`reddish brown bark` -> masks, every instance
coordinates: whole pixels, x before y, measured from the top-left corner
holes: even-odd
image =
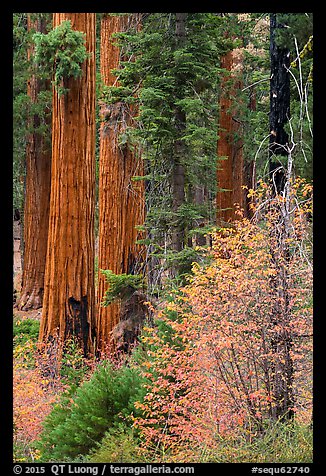
[[[73,29],[86,33],[86,46],[89,56],[82,66],[82,75],[79,79],[67,78],[65,86],[70,90],[67,94],[60,97],[54,89],[53,94],[52,150],[52,169],[49,228],[43,310],[40,331],[40,340],[48,340],[57,335],[63,341],[72,335],[77,337],[86,355],[92,347],[93,333],[95,326],[94,251],[95,168],[95,13],[53,13],[54,28],[66,20],[70,20]]]
[[[113,303],[106,307],[101,306],[108,286],[105,277],[100,271],[109,269],[116,274],[137,274],[141,271],[141,267],[143,247],[135,242],[141,237],[141,233],[135,228],[144,223],[144,180],[136,181],[132,180],[132,176],[143,176],[143,163],[139,154],[129,148],[128,144],[119,147],[120,134],[133,122],[133,112],[130,106],[121,102],[109,105],[101,103],[101,109],[102,120],[100,132],[99,196],[99,251],[98,266],[99,270],[98,285],[97,348],[103,351],[111,346],[112,331],[122,318],[123,311],[120,302]],[[134,16],[116,16],[104,15],[101,24],[101,75],[103,83],[108,86],[118,85],[116,76],[111,73],[110,69],[119,67],[121,50],[113,43],[117,40],[111,37],[113,33],[126,30],[130,21],[136,20]]]
[[[234,51],[230,51],[221,59],[221,67],[226,69],[230,73],[225,76],[222,81],[222,91],[220,99],[220,108],[219,137],[217,151],[218,158],[220,158],[217,171],[217,224],[222,225],[235,219],[236,217],[236,209],[235,204],[238,204],[241,209],[244,205],[244,195],[242,187],[244,179],[243,176],[243,146],[241,124],[238,118],[239,112],[239,100],[238,93],[241,89],[242,83],[237,70],[239,68],[241,59]]]
[[[51,147],[47,144],[45,136],[36,131],[29,133],[27,138],[26,157],[26,181],[24,215],[24,261],[21,296],[17,307],[22,310],[37,309],[41,307],[43,299],[45,265],[48,230],[51,170]],[[38,101],[38,95],[40,91],[49,88],[49,82],[42,82],[33,74],[27,84],[27,93],[33,105]],[[27,15],[27,25],[28,31],[34,30],[45,33],[46,29],[45,18],[31,19],[31,14]],[[34,129],[40,126],[40,117],[35,113],[29,120],[29,128]],[[28,50],[28,61],[33,57],[34,47],[30,46]]]
[[[207,188],[203,185],[195,185],[193,192],[193,203],[199,206],[203,206],[207,201]],[[204,246],[209,243],[206,242],[208,237],[201,233],[195,233],[192,238],[191,246]],[[196,220],[196,228],[204,228],[207,223],[207,219],[201,218]]]
[[[244,169],[244,184],[246,185],[245,194],[245,206],[244,204],[245,212],[245,216],[251,218],[253,215],[253,206],[255,202],[253,197],[248,197],[248,190],[251,189],[256,190],[256,169],[254,160],[250,160],[245,162]],[[249,111],[256,111],[256,94],[255,89],[252,89],[249,100]]]

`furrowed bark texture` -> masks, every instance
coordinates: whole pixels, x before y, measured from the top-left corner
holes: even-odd
[[[51,146],[46,143],[46,138],[38,132],[31,132],[27,137],[26,158],[26,180],[24,214],[24,261],[21,296],[18,305],[19,310],[37,309],[42,307],[44,286],[44,278],[48,230],[51,174]],[[37,102],[39,92],[49,88],[49,82],[42,82],[33,74],[27,85],[27,93],[33,105]],[[44,17],[33,21],[28,13],[27,22],[28,31],[33,30],[46,33],[46,25]],[[42,119],[35,113],[30,119],[30,127],[34,129],[40,126]],[[34,49],[31,45],[28,50],[29,61],[33,55]]]
[[[224,77],[222,83],[222,93],[220,99],[219,137],[217,149],[217,155],[221,158],[217,170],[217,184],[218,188],[217,195],[217,224],[222,225],[235,219],[235,202],[242,208],[244,205],[244,193],[242,187],[244,179],[243,174],[244,165],[243,160],[243,152],[242,129],[241,124],[237,118],[239,114],[238,109],[238,93],[242,86],[242,82],[239,73],[237,69],[241,68],[241,55],[236,56],[234,51],[230,51],[221,59],[221,67],[226,69],[231,74]],[[227,84],[232,81],[231,87]]]
[[[99,272],[98,283],[97,347],[101,352],[115,347],[112,341],[112,331],[122,318],[123,310],[120,303],[116,302],[105,307],[101,306],[108,286],[105,277],[99,270],[110,270],[116,274],[139,274],[142,270],[144,247],[135,242],[143,236],[136,226],[143,225],[145,209],[144,190],[144,180],[133,181],[132,176],[143,176],[143,163],[139,153],[130,150],[128,144],[119,145],[120,134],[124,132],[125,128],[133,123],[134,110],[125,103],[120,102],[113,104],[101,104],[100,153],[99,176],[99,251],[98,266]],[[117,40],[112,38],[112,34],[121,31],[125,31],[131,21],[137,20],[136,16],[116,16],[104,15],[101,24],[101,75],[103,83],[108,86],[118,85],[116,76],[112,75],[110,69],[119,67],[121,54],[120,48],[113,44]]]
[[[277,18],[276,14],[270,14],[270,52],[271,70],[270,93],[270,112],[269,116],[270,126],[269,163],[270,176],[273,184],[273,192],[280,193],[284,188],[285,170],[282,166],[282,161],[277,158],[288,157],[287,147],[289,138],[284,126],[288,123],[290,116],[290,75],[288,71],[290,64],[290,53],[288,49],[277,46],[275,37],[277,29],[281,27],[277,22]]]
[[[52,169],[49,228],[43,311],[40,330],[40,341],[53,340],[57,335],[62,342],[71,336],[76,336],[86,356],[91,349],[95,325],[94,252],[95,167],[95,13],[53,13],[54,28],[66,20],[70,20],[73,28],[86,34],[86,48],[90,56],[82,65],[82,75],[79,79],[68,78],[65,83],[65,87],[69,88],[69,92],[59,97],[54,89],[53,94],[52,151]]]

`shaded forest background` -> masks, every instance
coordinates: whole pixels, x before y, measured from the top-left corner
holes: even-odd
[[[209,462],[263,461],[272,462],[311,461],[312,417],[312,134],[313,45],[312,14],[148,13],[15,13],[13,18],[14,46],[14,173],[13,192],[14,260],[14,446],[16,461]]]

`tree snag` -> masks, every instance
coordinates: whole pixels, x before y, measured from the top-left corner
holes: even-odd
[[[222,90],[220,102],[219,139],[218,138],[217,154],[220,159],[217,170],[217,186],[218,186],[216,203],[217,207],[217,224],[221,226],[235,219],[235,203],[243,209],[244,203],[244,194],[242,186],[244,182],[244,169],[243,152],[242,125],[238,118],[239,114],[239,92],[242,87],[242,82],[240,74],[242,66],[242,54],[241,50],[231,50],[222,57],[220,66],[228,72],[222,79]]]

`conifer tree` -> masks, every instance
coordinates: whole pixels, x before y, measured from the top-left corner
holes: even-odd
[[[243,86],[242,74],[243,64],[243,52],[242,48],[233,48],[224,55],[221,59],[221,65],[225,70],[220,92],[219,137],[217,147],[217,153],[219,160],[217,171],[217,222],[219,226],[235,219],[235,204],[244,207],[244,196],[243,189],[244,181],[243,132],[240,117],[241,95],[241,90]]]
[[[217,181],[218,185],[217,200],[217,222],[227,222],[231,220],[233,216],[233,183],[232,176],[233,172],[232,135],[232,114],[230,110],[232,106],[229,90],[222,84],[221,90],[220,105],[219,132],[219,136],[217,149],[217,153],[221,160],[217,170]],[[221,59],[221,65],[229,72],[231,72],[232,64],[232,51],[230,51]],[[228,78],[224,78],[224,84],[225,84]]]
[[[185,172],[184,159],[186,152],[185,142],[183,138],[186,127],[186,115],[184,109],[178,104],[176,104],[174,121],[176,130],[176,137],[174,143],[172,162],[172,209],[175,214],[175,223],[172,234],[172,249],[177,252],[181,251],[185,245],[184,228],[178,214],[180,207],[184,204],[185,198]],[[187,13],[175,13],[175,50],[184,48],[186,37],[186,27]],[[182,99],[182,93],[184,81],[182,70],[176,72],[175,83],[176,99]]]
[[[72,29],[84,33],[87,58],[82,57],[81,76],[77,78],[63,75],[59,91],[54,87],[53,92],[52,155],[52,169],[49,228],[43,310],[40,331],[40,341],[54,340],[57,336],[63,341],[70,335],[76,336],[86,356],[92,347],[95,325],[94,252],[95,165],[95,13],[53,13],[53,28],[61,26],[64,21],[70,21]],[[69,51],[60,45],[56,54],[69,58]],[[64,30],[60,30],[59,39],[63,42],[64,34]],[[66,65],[57,59],[56,68]],[[75,37],[71,44],[76,45]],[[83,50],[79,49],[78,54]]]
[[[141,272],[143,247],[136,241],[141,237],[141,233],[137,227],[143,226],[145,206],[143,171],[143,163],[138,149],[132,149],[128,141],[123,142],[127,126],[131,127],[134,121],[135,107],[120,101],[106,102],[104,95],[101,104],[100,152],[99,165],[99,254],[98,265],[99,269],[98,288],[98,314],[97,321],[98,339],[97,348],[103,350],[110,344],[113,329],[123,317],[123,308],[118,300],[102,307],[108,285],[105,275],[100,270],[109,270],[116,274],[137,274]],[[114,34],[125,31],[132,26],[139,28],[140,18],[138,14],[128,15],[120,15],[104,14],[101,23],[101,78],[104,88],[112,86],[119,87],[119,80],[112,70],[118,69],[122,60],[131,58],[123,58],[123,53],[117,44]]]
[[[26,86],[31,79],[30,64],[28,60],[28,50],[31,45],[30,40],[31,33],[27,31],[27,13],[15,13],[13,16],[13,129],[13,206],[14,218],[19,224],[19,234],[16,235],[19,242],[20,268],[23,263],[24,247],[23,227],[24,215],[24,197],[26,181],[26,149],[28,133],[28,129],[27,125],[29,118],[28,110],[31,110],[31,102],[27,92]],[[20,287],[21,283],[16,283],[16,287]]]
[[[247,191],[251,189],[254,190],[256,189],[256,164],[254,159],[250,158],[244,162],[244,185]],[[244,207],[245,212],[245,216],[251,218],[253,214],[252,206],[254,202],[253,197],[248,197],[248,192],[245,192]],[[250,112],[256,112],[256,92],[253,87],[250,92],[248,108]]]
[[[284,188],[285,173],[284,162],[288,156],[288,147],[289,137],[285,127],[290,118],[290,75],[288,71],[290,66],[290,52],[288,48],[278,45],[276,39],[277,30],[281,27],[277,20],[277,14],[273,13],[270,16],[270,57],[271,65],[270,100],[270,112],[269,116],[270,130],[269,163],[270,176],[274,193],[280,193]]]

